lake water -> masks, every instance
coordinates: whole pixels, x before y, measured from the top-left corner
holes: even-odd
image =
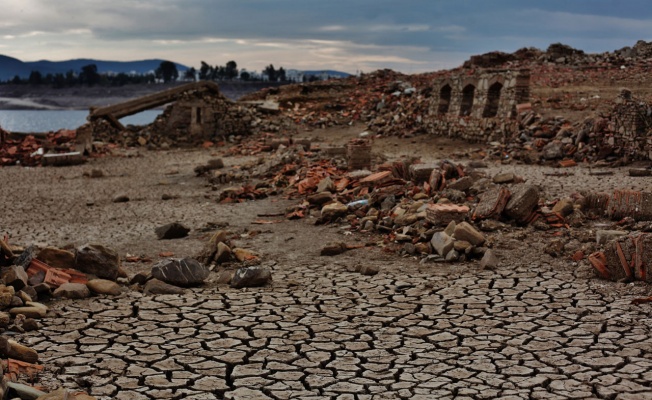
[[[60,129],[75,129],[87,122],[86,119],[89,113],[87,110],[0,110],[0,127],[11,132],[23,132],[23,133],[56,131]],[[146,125],[154,121],[157,116],[162,113],[162,110],[148,110],[138,114],[121,119],[120,122],[125,126],[129,124],[136,125]]]

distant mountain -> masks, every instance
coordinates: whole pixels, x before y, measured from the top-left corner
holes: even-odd
[[[138,74],[144,74],[155,70],[163,60],[159,59],[155,59],[121,62],[123,61],[106,61],[91,59],[78,59],[63,61],[50,61],[44,60],[32,62],[25,62],[8,56],[0,55],[0,81],[10,80],[17,75],[23,78],[28,78],[32,71],[38,71],[43,75],[61,73],[65,73],[72,70],[76,73],[80,72],[82,67],[91,64],[96,64],[99,74],[108,73],[129,73],[134,72]],[[190,67],[177,63],[175,63],[180,73],[188,69]]]

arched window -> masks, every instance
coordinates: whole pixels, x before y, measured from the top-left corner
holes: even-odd
[[[451,86],[449,84],[445,84],[440,90],[439,102],[438,109],[438,114],[444,114],[448,113],[450,105],[452,90]]]
[[[463,88],[462,95],[462,100],[460,110],[460,116],[467,116],[471,113],[474,101],[475,91],[475,85],[469,84]]]
[[[500,97],[501,91],[503,86],[500,82],[496,82],[489,87],[486,104],[482,116],[485,118],[489,118],[496,117],[498,113]]]

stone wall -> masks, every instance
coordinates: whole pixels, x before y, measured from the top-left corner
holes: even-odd
[[[428,131],[434,134],[452,137],[459,137],[474,142],[486,142],[500,140],[507,136],[511,136],[519,128],[515,120],[518,104],[529,102],[529,85],[530,77],[529,70],[480,70],[472,73],[464,69],[462,73],[436,80],[433,84],[433,96],[430,104],[427,122]]]
[[[611,114],[611,132],[607,132],[603,137],[604,144],[620,150],[621,154],[629,159],[652,159],[652,138],[650,134],[652,130],[652,107],[646,102],[640,99],[634,98],[629,90],[623,90],[617,99]]]

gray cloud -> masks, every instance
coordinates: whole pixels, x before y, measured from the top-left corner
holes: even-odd
[[[228,57],[251,69],[259,69],[270,62],[290,67],[315,68],[337,68],[349,70],[391,67],[407,72],[426,71],[458,65],[471,54],[495,50],[512,51],[525,46],[547,47],[550,43],[560,41],[591,51],[605,51],[632,44],[638,39],[645,39],[652,15],[645,1],[635,0],[625,2],[606,0],[547,1],[534,3],[511,0],[404,0],[400,2],[393,0],[140,0],[86,0],[82,2],[67,0],[0,0],[3,17],[0,23],[0,52],[25,59],[86,57],[124,59],[162,57],[197,66],[201,59],[211,63],[224,63]]]

